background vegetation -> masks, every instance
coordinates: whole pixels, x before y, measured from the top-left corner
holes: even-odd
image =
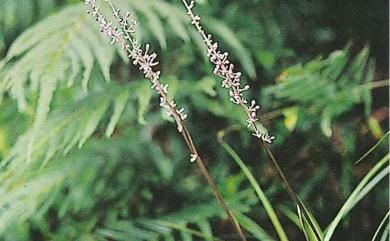
[[[189,162],[189,155],[173,124],[158,108],[158,101],[150,89],[149,84],[99,32],[94,22],[86,15],[84,4],[74,0],[0,0],[0,97],[0,241],[43,240],[238,240],[204,181]],[[199,0],[197,10],[202,16],[208,31],[213,33],[244,73],[246,82],[252,86],[250,94],[262,105],[261,117],[264,125],[277,139],[271,147],[286,175],[327,239],[328,224],[337,225],[331,240],[348,241],[387,240],[388,234],[388,134],[388,1],[343,1]],[[169,83],[173,95],[189,113],[189,126],[212,174],[251,240],[283,240],[282,228],[290,240],[316,239],[304,222],[304,233],[297,211],[264,150],[245,129],[245,115],[229,103],[218,79],[210,75],[212,70],[198,36],[191,26],[179,0],[115,0],[123,9],[133,9],[140,20],[140,37],[159,51],[164,83]],[[277,218],[281,224],[277,233],[274,229]],[[275,210],[276,216],[269,212],[270,208]]]

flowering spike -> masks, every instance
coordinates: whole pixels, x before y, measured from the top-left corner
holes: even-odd
[[[103,15],[99,12],[96,4],[96,0],[84,0],[85,4],[89,4],[93,10],[93,15],[97,16],[96,20],[104,27],[103,32],[110,38],[115,38],[115,42],[124,43],[123,45],[129,57],[133,59],[133,63],[139,66],[140,70],[142,70],[146,78],[152,82],[152,88],[156,90],[160,96],[160,105],[167,110],[167,114],[173,117],[176,121],[178,130],[184,138],[188,147],[191,152],[191,162],[199,161],[197,166],[202,174],[205,178],[215,195],[220,205],[225,211],[242,240],[245,241],[245,237],[241,229],[232,212],[227,205],[222,196],[217,186],[207,170],[202,160],[198,155],[190,134],[184,124],[184,119],[188,116],[184,113],[184,109],[177,111],[175,102],[169,100],[167,93],[167,86],[163,87],[159,81],[160,72],[153,71],[153,67],[158,64],[155,60],[157,55],[152,54],[148,54],[149,46],[147,44],[145,53],[144,54],[135,38],[132,35],[134,26],[128,25],[129,21],[123,21],[128,15],[127,13],[123,18],[113,5],[110,0],[105,0],[105,2],[109,4],[116,19],[121,28],[120,35],[112,35],[112,29],[111,24],[108,24]],[[130,21],[131,25],[136,21]],[[99,17],[103,21],[99,22]],[[194,0],[191,5],[194,6]],[[195,23],[200,26],[199,22]],[[126,42],[130,42],[129,46]]]
[[[131,12],[126,12],[125,15],[121,15],[121,11],[113,6],[110,0],[105,0],[110,6],[113,14],[119,27],[114,27],[112,22],[108,21],[100,12],[100,9],[95,0],[84,0],[84,3],[93,9],[87,13],[94,17],[99,24],[100,30],[102,32],[110,39],[111,44],[119,44],[120,47],[127,52],[128,57],[132,59],[132,63],[138,66],[146,78],[151,81],[151,88],[157,91],[160,96],[160,106],[165,109],[168,116],[172,116],[176,121],[179,132],[183,132],[183,125],[180,123],[188,117],[183,108],[178,111],[175,102],[168,99],[168,85],[161,84],[159,80],[161,72],[152,69],[160,63],[156,61],[157,57],[157,53],[150,53],[150,44],[145,44],[145,50],[141,50],[141,46],[133,36],[136,30],[137,21],[133,18]]]
[[[252,131],[252,135],[260,139],[265,142],[270,143],[276,138],[266,133],[262,135],[255,123],[258,121],[257,112],[260,108],[255,101],[251,101],[251,106],[248,106],[248,100],[243,96],[243,92],[247,91],[250,88],[249,85],[241,86],[241,72],[234,72],[235,66],[229,62],[227,51],[222,54],[218,47],[218,43],[213,41],[212,36],[204,31],[200,21],[202,19],[192,11],[195,5],[195,1],[191,1],[189,5],[186,0],[182,0],[187,10],[187,12],[191,19],[191,23],[201,35],[207,47],[207,55],[211,63],[214,64],[214,68],[213,73],[222,78],[222,87],[230,90],[229,91],[230,101],[235,104],[239,105],[243,108],[247,115],[247,127]]]

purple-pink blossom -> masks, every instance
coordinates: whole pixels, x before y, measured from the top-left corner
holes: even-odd
[[[168,98],[168,85],[160,83],[160,76],[161,72],[153,69],[160,63],[157,60],[157,53],[150,53],[150,45],[146,43],[145,50],[143,50],[137,40],[132,36],[136,31],[137,22],[130,12],[127,12],[123,17],[120,11],[114,7],[110,1],[105,0],[110,6],[119,28],[112,25],[114,24],[101,14],[100,9],[95,0],[85,0],[85,4],[91,6],[92,10],[87,12],[96,19],[95,20],[99,23],[100,31],[106,35],[111,40],[111,44],[117,43],[121,48],[127,52],[129,58],[131,58],[134,65],[138,66],[140,71],[144,74],[145,78],[149,79],[152,83],[152,87],[160,96],[160,106],[165,109],[168,116],[172,116],[176,121],[179,132],[183,131],[182,121],[183,121],[188,117],[183,108],[177,108],[177,104]]]
[[[248,106],[249,101],[243,96],[243,92],[249,89],[249,85],[242,86],[241,80],[242,72],[235,72],[235,67],[228,59],[228,52],[221,52],[218,47],[218,43],[213,41],[212,35],[206,33],[203,28],[200,21],[201,20],[200,16],[195,14],[192,10],[195,5],[195,1],[192,0],[189,4],[184,0],[182,0],[187,10],[187,14],[190,16],[192,25],[194,25],[197,30],[201,35],[207,47],[208,55],[210,61],[214,66],[214,74],[222,78],[222,87],[230,90],[229,91],[230,101],[235,104],[240,105],[246,113],[247,117],[247,127],[252,131],[252,135],[270,144],[276,138],[266,133],[261,133],[256,124],[259,120],[257,116],[257,111],[261,108],[256,103],[255,99],[250,101],[250,106]]]

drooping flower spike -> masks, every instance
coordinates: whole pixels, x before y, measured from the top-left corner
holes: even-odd
[[[155,71],[153,68],[159,64],[156,59],[158,54],[154,53],[149,53],[150,45],[146,44],[144,52],[143,50],[138,42],[133,36],[136,31],[137,22],[130,12],[127,12],[122,16],[120,10],[115,8],[111,2],[112,1],[104,0],[110,6],[117,23],[120,27],[114,27],[112,22],[109,21],[100,11],[100,9],[95,0],[85,0],[85,4],[90,6],[92,10],[87,12],[99,23],[100,31],[106,35],[111,40],[111,44],[119,44],[120,47],[127,52],[129,58],[131,58],[134,65],[138,66],[143,73],[145,77],[151,81],[152,87],[160,96],[160,106],[165,109],[168,116],[172,116],[176,121],[179,132],[183,132],[183,126],[181,121],[185,120],[188,117],[183,108],[178,109],[176,103],[168,98],[168,85],[159,82],[161,71]]]
[[[191,23],[201,35],[208,49],[208,56],[211,63],[214,64],[214,74],[222,78],[222,87],[229,90],[230,101],[235,104],[240,105],[244,110],[247,116],[247,127],[252,131],[252,135],[267,143],[271,143],[276,138],[266,133],[261,133],[256,124],[259,120],[257,116],[257,112],[261,107],[253,100],[249,101],[243,96],[243,92],[249,89],[249,85],[242,86],[241,81],[242,72],[234,72],[235,67],[228,59],[228,52],[221,52],[218,48],[218,43],[213,40],[211,35],[205,32],[201,24],[199,15],[194,14],[193,9],[195,5],[195,1],[193,0],[188,4],[186,0],[182,0],[183,3],[187,10],[187,14],[191,17]]]
[[[201,174],[203,175],[214,194],[220,206],[226,213],[242,241],[246,241],[245,236],[233,213],[227,205],[222,196],[216,184],[210,175],[194,144],[191,136],[185,125],[185,119],[188,117],[183,108],[177,108],[176,103],[168,98],[168,85],[161,84],[159,80],[161,72],[152,69],[159,64],[156,60],[158,54],[154,53],[149,54],[150,46],[147,44],[144,52],[141,48],[141,46],[133,36],[137,23],[134,17],[132,19],[132,14],[128,12],[123,16],[118,9],[115,8],[110,0],[104,0],[110,6],[119,28],[113,26],[112,22],[108,21],[101,13],[99,7],[96,2],[96,0],[84,0],[85,4],[90,6],[93,10],[88,13],[93,16],[100,26],[100,30],[111,39],[111,44],[117,43],[121,48],[127,52],[129,58],[133,59],[133,64],[138,66],[143,73],[145,77],[151,81],[152,87],[160,96],[160,106],[166,110],[167,114],[175,119],[179,133],[182,135],[191,153],[190,156],[190,161],[196,164]]]

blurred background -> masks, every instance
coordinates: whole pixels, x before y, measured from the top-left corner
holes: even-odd
[[[108,43],[86,11],[85,5],[77,0],[0,0],[0,128],[0,241],[50,240],[239,240],[205,182],[190,161],[189,153],[171,120],[160,111],[157,97],[151,90],[149,84],[119,50]],[[388,148],[389,2],[384,0],[325,1],[217,0],[198,0],[195,10],[201,16],[206,30],[212,34],[243,74],[243,81],[252,87],[246,94],[260,103],[262,125],[277,138],[271,147],[286,176],[322,230],[329,226],[347,199],[352,204],[330,240],[346,241],[387,240],[389,229],[385,219],[389,204],[388,167]],[[214,76],[202,43],[179,0],[114,0],[121,9],[134,11],[140,23],[138,37],[159,54],[162,81],[170,85],[170,94],[189,113],[188,125],[211,173],[232,209],[239,214],[239,220],[250,240],[286,240],[274,228],[275,217],[270,216],[238,162],[241,158],[274,209],[288,240],[306,240],[296,208],[262,146],[252,138],[245,128],[245,115],[228,101],[228,94],[220,85],[220,79]],[[357,194],[352,193],[367,173],[371,181]],[[383,161],[385,172],[372,168]],[[386,226],[379,227],[383,219]],[[308,240],[316,240],[309,234]]]

